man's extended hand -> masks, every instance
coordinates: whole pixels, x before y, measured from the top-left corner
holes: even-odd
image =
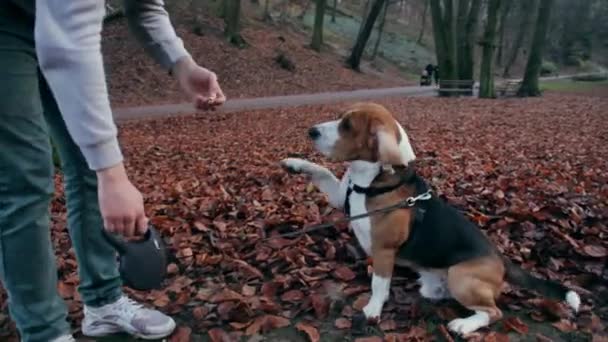
[[[191,57],[184,57],[177,62],[173,69],[173,74],[178,81],[182,89],[186,94],[194,103],[195,107],[202,110],[212,110],[221,105],[227,100],[219,85],[216,74],[207,69],[200,66],[193,61]]]

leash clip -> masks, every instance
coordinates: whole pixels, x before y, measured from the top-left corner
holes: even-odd
[[[405,201],[406,206],[409,207],[413,207],[416,203],[417,202],[423,200],[427,200],[431,199],[432,195],[431,194],[431,190],[428,190],[428,191],[424,193],[414,197],[408,197]]]

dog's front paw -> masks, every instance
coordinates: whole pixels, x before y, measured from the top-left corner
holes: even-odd
[[[489,316],[484,313],[476,313],[476,314],[466,318],[460,318],[452,320],[448,324],[448,329],[455,333],[459,334],[462,336],[464,336],[474,332],[480,328],[487,326],[489,323]]]
[[[363,312],[368,322],[378,323],[380,322],[380,318],[382,311],[382,307],[383,307],[382,303],[378,303],[370,300],[370,302],[363,308]]]
[[[286,158],[281,161],[281,166],[286,170],[291,173],[306,173],[311,163],[303,159],[297,158]]]

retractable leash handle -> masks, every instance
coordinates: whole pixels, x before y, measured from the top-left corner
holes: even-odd
[[[159,289],[166,275],[167,260],[166,249],[159,233],[153,226],[150,226],[142,239],[133,241],[127,241],[113,234],[103,230],[104,236],[110,245],[112,245],[119,255],[119,269],[120,275],[125,285],[137,290],[144,290]]]

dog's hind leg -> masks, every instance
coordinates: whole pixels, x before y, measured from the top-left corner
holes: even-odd
[[[331,206],[338,209],[343,208],[345,199],[346,188],[342,189],[340,182],[330,170],[324,167],[306,160],[297,158],[288,158],[281,161],[281,165],[292,172],[306,174],[310,176],[313,183],[319,190],[328,196],[328,200]]]
[[[484,257],[452,266],[448,270],[448,287],[453,298],[467,308],[475,312],[470,317],[455,319],[448,323],[448,328],[452,331],[462,335],[466,335],[491,324],[502,318],[502,312],[496,305],[495,301],[501,290],[504,273],[504,268],[500,260],[494,257]]]

